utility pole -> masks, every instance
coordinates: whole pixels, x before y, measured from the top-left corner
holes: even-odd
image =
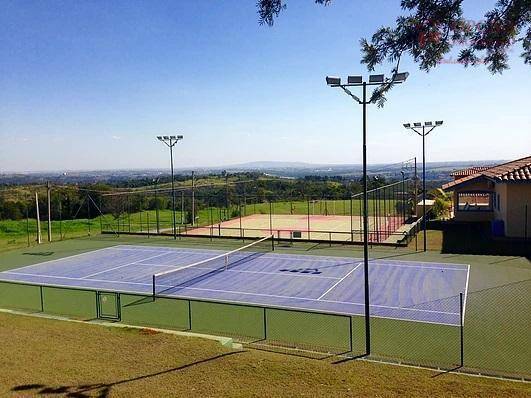
[[[415,156],[414,161],[414,178],[415,182],[414,191],[414,211],[415,217],[418,217],[417,213],[418,195],[418,180],[417,163],[417,159]]]
[[[228,176],[228,172],[225,171],[225,177],[226,195],[226,211],[225,218],[228,220],[230,218],[229,213],[229,193]]]
[[[185,208],[184,210],[184,190],[181,190],[181,223],[180,221],[181,227],[184,225],[185,222],[184,217]]]
[[[415,122],[412,126],[410,122],[402,125],[407,129],[410,129],[422,137],[422,150],[423,172],[423,190],[422,194],[423,206],[423,251],[426,252],[427,250],[427,243],[426,210],[426,171],[425,167],[426,163],[425,158],[425,137],[433,130],[443,124],[443,121],[437,121],[433,122],[429,121],[423,124],[419,122]],[[416,130],[421,128],[422,131]],[[426,132],[426,127],[428,129]]]
[[[173,148],[177,142],[183,139],[182,135],[175,136],[157,136],[157,139],[167,145],[170,151],[171,175],[172,199],[173,228],[173,235],[175,240],[177,237],[176,221],[175,204],[175,193],[174,178],[173,155]]]
[[[363,158],[363,233],[364,255],[364,301],[365,323],[365,337],[366,355],[370,355],[371,351],[370,310],[369,277],[368,228],[368,200],[367,159],[366,114],[366,105],[374,102],[374,91],[369,100],[367,100],[367,85],[383,87],[392,85],[402,83],[407,79],[408,73],[394,73],[391,79],[385,79],[383,75],[370,75],[368,83],[364,81],[362,76],[348,76],[347,84],[341,84],[341,78],[326,76],[326,82],[328,86],[333,87],[340,88],[355,101],[362,106],[363,112],[362,127],[363,148],[362,146]],[[362,86],[362,99],[353,94],[348,88],[355,86]]]
[[[51,186],[50,181],[47,181],[47,200],[48,220],[48,241],[51,242],[52,240],[52,233],[51,214]]]
[[[160,227],[159,208],[158,191],[158,187],[159,177],[155,178],[157,179],[153,179],[153,180],[155,187],[155,192],[156,218],[156,226],[157,234],[160,234]]]
[[[406,200],[405,202],[406,194],[406,183],[405,185],[406,178],[406,174],[404,170],[400,170],[400,174],[402,174],[402,224],[406,224]]]
[[[37,243],[40,244],[42,243],[41,227],[40,222],[39,203],[38,198],[38,192],[35,192],[36,213],[37,223]]]

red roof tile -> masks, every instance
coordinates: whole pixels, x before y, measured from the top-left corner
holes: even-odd
[[[531,181],[531,156],[529,156],[524,158],[493,167],[481,173],[485,176],[498,181]]]
[[[466,182],[481,177],[485,177],[498,182],[527,182],[531,183],[531,156],[523,158],[488,168],[487,170],[480,171],[474,174],[469,175],[463,178],[448,183],[443,185],[441,189],[446,190]]]
[[[463,169],[456,170],[451,173],[450,176],[458,177],[462,177],[472,175],[482,171],[484,171],[494,166],[473,166],[475,167],[471,167]]]

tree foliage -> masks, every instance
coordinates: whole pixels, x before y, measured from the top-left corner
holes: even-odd
[[[400,60],[404,54],[409,54],[423,71],[428,71],[437,66],[454,47],[462,46],[457,61],[466,67],[470,65],[485,64],[491,73],[501,73],[508,68],[508,51],[519,41],[524,51],[520,54],[526,64],[531,64],[531,0],[498,0],[492,9],[485,14],[484,19],[475,23],[464,18],[462,8],[463,0],[401,0],[401,6],[407,15],[397,17],[395,27],[380,27],[369,40],[364,38],[360,42],[362,54],[362,63],[366,64],[369,70],[374,70],[375,66],[387,62],[394,63],[393,71],[398,71]],[[275,19],[286,7],[285,0],[259,0],[257,4],[260,24],[273,25]],[[315,0],[317,4],[328,5],[332,0]],[[385,91],[390,90],[391,84],[383,88],[380,99]]]

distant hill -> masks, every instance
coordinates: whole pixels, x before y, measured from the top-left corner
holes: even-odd
[[[351,179],[360,178],[362,171],[362,164],[316,164],[301,162],[267,161],[257,161],[245,163],[215,167],[198,167],[193,169],[197,175],[216,174],[226,171],[232,173],[251,171],[260,172],[270,176],[286,178],[302,178],[306,176],[318,176],[325,177],[338,176]],[[146,169],[122,170],[65,171],[43,172],[8,172],[0,173],[0,185],[43,183],[49,180],[56,183],[84,183],[107,182],[112,183],[121,181],[147,179],[169,174],[168,169]],[[502,160],[486,160],[482,161],[428,162],[426,166],[427,180],[436,181],[446,181],[452,178],[448,175],[454,170],[474,166],[494,165],[506,162]],[[401,173],[404,169],[403,163],[395,163],[391,164],[369,164],[368,169],[369,174],[382,176],[393,179],[401,178]],[[176,174],[183,175],[190,175],[192,168],[181,168],[176,170]],[[407,175],[412,176],[413,166],[410,162],[407,167]],[[422,164],[418,159],[417,164],[417,170],[420,176]]]
[[[250,162],[239,164],[223,166],[226,168],[233,169],[237,168],[240,169],[259,169],[282,168],[313,168],[320,165],[302,162],[293,162],[271,161],[257,161],[253,162]]]

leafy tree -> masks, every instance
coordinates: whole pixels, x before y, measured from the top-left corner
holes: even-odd
[[[434,216],[438,218],[446,219],[450,217],[452,207],[452,203],[451,198],[446,192],[439,188],[433,190],[428,194],[434,199],[434,203],[431,210]]]
[[[394,64],[392,74],[399,71],[400,61],[404,54],[409,54],[422,70],[429,71],[438,65],[454,46],[462,46],[457,60],[466,67],[483,63],[491,73],[501,73],[508,68],[508,52],[517,42],[522,44],[523,52],[520,54],[526,64],[531,65],[531,0],[498,0],[492,9],[485,14],[484,19],[476,23],[466,20],[463,15],[462,6],[463,0],[400,0],[401,7],[408,15],[397,17],[395,27],[380,27],[369,40],[364,38],[360,40],[363,62],[371,72],[375,66],[389,61]],[[273,25],[275,19],[286,6],[285,0],[259,0],[257,4],[260,24]],[[377,89],[371,100],[383,106],[385,99],[384,94],[393,87],[392,81],[388,81]],[[328,5],[333,0],[315,0],[317,4]]]

